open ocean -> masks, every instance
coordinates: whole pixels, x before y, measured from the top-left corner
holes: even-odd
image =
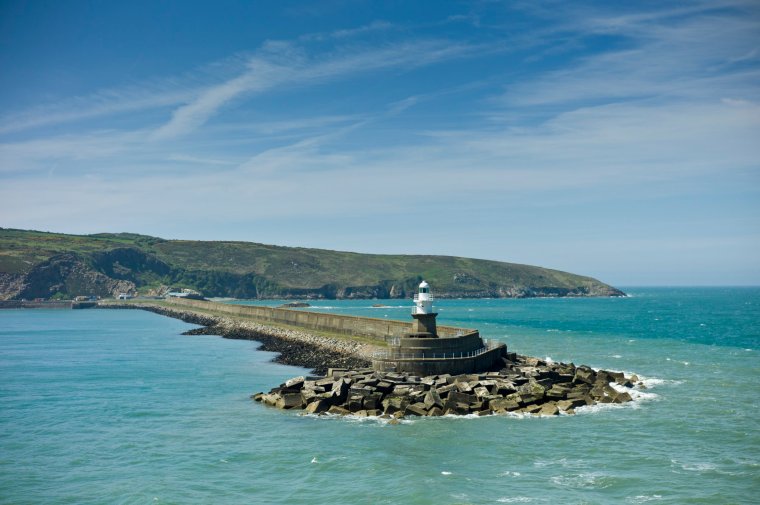
[[[501,340],[518,353],[637,374],[650,386],[633,404],[581,408],[578,415],[543,418],[507,416],[414,419],[395,426],[379,420],[314,417],[267,408],[248,399],[251,393],[267,390],[307,370],[270,363],[273,354],[257,350],[256,342],[179,334],[194,326],[140,310],[0,310],[0,504],[487,504],[510,503],[593,504],[646,503],[669,504],[747,504],[760,502],[760,288],[628,288],[629,298],[609,299],[437,300],[438,323],[478,328],[484,337]],[[410,320],[411,300],[315,301],[311,310]],[[391,307],[372,308],[379,302]]]

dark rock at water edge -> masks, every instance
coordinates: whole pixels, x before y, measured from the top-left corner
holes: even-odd
[[[391,372],[380,372],[367,368],[330,368],[324,376],[295,377],[266,393],[256,393],[252,399],[263,404],[283,409],[302,409],[311,414],[331,414],[398,418],[414,416],[473,415],[520,413],[547,416],[574,414],[576,408],[599,403],[624,403],[632,401],[633,377],[625,377],[622,373],[594,370],[589,367],[562,363],[549,363],[535,358],[519,356],[511,353],[503,361],[503,368],[490,372],[452,376],[448,374],[423,377]]]
[[[309,303],[301,302],[288,302],[290,303],[286,303],[279,306],[281,308],[307,308],[311,306]]]

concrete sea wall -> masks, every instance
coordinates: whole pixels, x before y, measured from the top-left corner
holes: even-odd
[[[0,309],[5,308],[11,309],[16,308],[29,308],[64,309],[72,309],[72,301],[44,301],[0,300]]]
[[[299,310],[268,307],[228,304],[204,300],[170,299],[172,305],[188,307],[203,310],[210,310],[236,316],[249,317],[264,323],[284,324],[290,326],[351,336],[359,336],[382,342],[411,331],[411,322],[354,316],[321,313]],[[451,337],[475,332],[477,330],[438,325],[438,334],[442,337]]]

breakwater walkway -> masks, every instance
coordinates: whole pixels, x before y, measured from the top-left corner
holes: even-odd
[[[180,302],[160,300],[131,300],[127,302],[121,301],[103,301],[97,307],[103,309],[133,309],[144,310],[185,321],[203,327],[187,331],[185,335],[216,335],[232,339],[252,340],[262,343],[261,350],[279,353],[274,362],[312,369],[316,374],[324,374],[330,367],[342,367],[354,369],[370,367],[372,354],[382,347],[382,342],[359,337],[351,338],[347,335],[322,331],[308,331],[304,328],[272,322],[262,322],[243,311],[239,312],[225,310],[229,305],[216,302],[206,302],[206,304],[189,304],[184,299]]]

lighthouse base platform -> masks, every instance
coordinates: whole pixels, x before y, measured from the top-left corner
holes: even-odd
[[[505,344],[493,341],[483,341],[476,330],[470,333],[456,336],[432,338],[428,335],[412,334],[388,339],[389,349],[375,353],[372,362],[374,370],[388,372],[404,372],[421,376],[449,374],[458,374],[479,373],[503,366],[501,359],[507,356],[507,348]]]

